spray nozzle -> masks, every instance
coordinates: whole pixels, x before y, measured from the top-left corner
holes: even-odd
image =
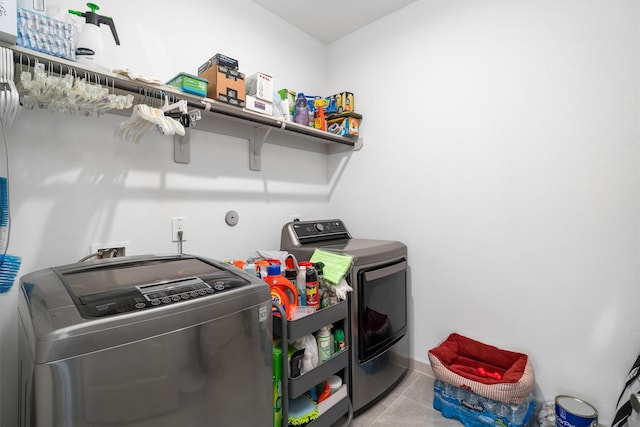
[[[72,10],[68,10],[69,13],[79,16],[84,17],[87,24],[95,25],[99,27],[101,23],[109,26],[113,35],[115,41],[117,45],[121,45],[115,28],[115,24],[112,18],[107,16],[99,15],[95,12],[101,8],[97,4],[91,3],[85,4],[92,10],[83,12]]]

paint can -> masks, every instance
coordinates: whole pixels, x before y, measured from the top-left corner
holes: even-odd
[[[597,409],[590,404],[580,399],[571,396],[563,395],[559,395],[555,399],[556,427],[597,427],[598,423],[597,418]]]

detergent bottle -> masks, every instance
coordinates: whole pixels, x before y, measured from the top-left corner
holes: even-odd
[[[111,67],[105,51],[105,45],[100,27],[101,24],[109,25],[116,45],[121,45],[118,37],[113,19],[110,17],[99,15],[95,12],[100,9],[99,6],[93,3],[87,3],[87,6],[92,10],[84,12],[69,10],[69,13],[75,15],[85,18],[85,24],[82,26],[78,36],[76,47],[76,58],[77,62],[93,66],[111,71]]]
[[[272,300],[282,305],[285,310],[288,319],[293,320],[293,309],[298,303],[297,290],[290,280],[281,275],[280,265],[275,264],[268,266],[267,275],[264,279],[270,287],[272,298]],[[275,307],[273,311],[274,315],[279,315]]]
[[[309,106],[304,93],[298,93],[296,98],[294,116],[293,121],[299,124],[304,125],[308,125],[309,121],[309,117],[310,111]]]

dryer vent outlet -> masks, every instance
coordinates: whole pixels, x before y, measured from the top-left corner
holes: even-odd
[[[99,259],[119,257],[125,256],[126,251],[124,247],[114,247],[110,248],[102,248],[98,250],[98,254],[97,258]]]

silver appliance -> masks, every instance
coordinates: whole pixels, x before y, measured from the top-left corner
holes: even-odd
[[[353,256],[353,262],[346,279],[353,289],[349,297],[349,314],[351,325],[349,380],[349,391],[355,415],[360,413],[386,395],[405,376],[409,366],[409,342],[407,318],[407,247],[402,242],[353,238],[341,220],[321,220],[317,221],[295,221],[284,225],[281,236],[281,249],[294,255],[298,261],[309,260],[316,249]]]
[[[269,425],[273,415],[272,386],[272,328],[270,291],[266,283],[229,265],[201,257],[185,255],[117,257],[115,258],[50,268],[28,274],[21,278],[19,350],[20,354],[20,427],[103,427],[250,426]]]

